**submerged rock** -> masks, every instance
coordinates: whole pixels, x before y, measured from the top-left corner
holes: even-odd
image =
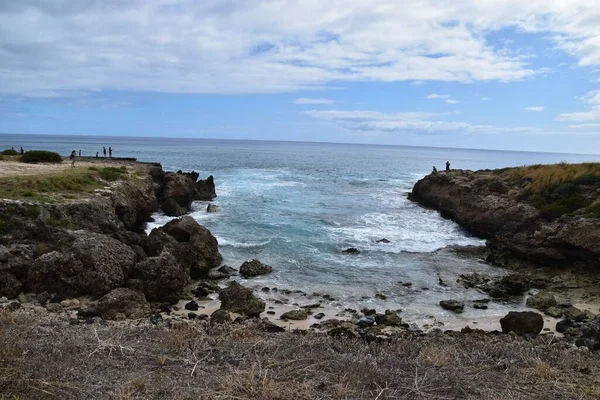
[[[464,302],[456,300],[443,300],[439,303],[442,308],[458,313],[462,313],[464,309]]]
[[[351,247],[341,251],[344,253],[352,255],[357,255],[361,252],[357,248]]]

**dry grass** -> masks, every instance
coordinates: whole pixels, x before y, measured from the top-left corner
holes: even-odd
[[[55,315],[4,314],[0,316],[0,399],[64,399],[77,398],[144,399],[436,399],[597,399],[600,392],[600,357],[542,338],[530,342],[506,336],[428,334],[424,336],[408,333],[387,343],[367,343],[360,341],[338,339],[311,333],[299,334],[289,333],[267,334],[250,325],[209,326],[203,322],[181,323],[172,328],[153,326],[146,321],[123,323],[116,325],[93,324],[73,325]]]
[[[573,164],[562,163],[550,165],[536,165],[505,169],[499,175],[506,180],[528,180],[529,182],[526,188],[536,192],[555,187],[573,180],[586,176],[597,176],[600,180],[600,163],[587,163]]]

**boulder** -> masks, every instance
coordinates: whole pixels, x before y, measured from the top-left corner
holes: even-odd
[[[0,296],[5,296],[9,298],[15,298],[26,287],[27,281],[28,270],[36,255],[37,246],[20,244],[13,244],[8,246],[0,245]]]
[[[210,318],[210,322],[214,324],[218,324],[231,323],[232,319],[230,314],[227,310],[220,309],[211,314]]]
[[[207,207],[206,211],[209,213],[213,213],[221,211],[220,210],[220,209],[217,205],[213,204],[209,204]]]
[[[196,189],[195,200],[201,200],[208,201],[213,200],[216,196],[215,185],[213,176],[211,174],[207,179],[203,180],[198,180],[196,183]]]
[[[577,339],[576,344],[579,347],[585,346],[586,347],[593,351],[597,351],[600,350],[600,320],[598,319],[593,321],[585,324],[581,327],[581,333],[580,338]]]
[[[244,287],[233,280],[226,289],[222,289],[219,293],[219,298],[221,301],[221,309],[252,317],[257,316],[265,310],[265,303],[252,294],[252,290]]]
[[[359,319],[359,320],[356,324],[359,328],[363,329],[372,326],[375,322],[375,320],[373,318],[365,316]]]
[[[198,303],[192,300],[193,301],[189,301],[191,302],[186,303],[184,308],[187,310],[193,311],[197,311],[199,308],[199,307]]]
[[[63,252],[54,251],[43,254],[34,261],[28,273],[28,282],[33,292],[38,293],[45,291],[67,297],[74,297],[85,294],[101,297],[115,288],[123,286],[134,265],[136,257],[132,249],[119,241],[106,235],[93,233],[85,231],[77,231],[72,234],[75,239],[70,246],[70,250]]]
[[[505,317],[501,318],[500,321],[503,333],[513,332],[519,336],[534,337],[540,333],[544,326],[543,316],[537,313],[528,311],[526,312],[513,312],[508,313]]]
[[[183,297],[185,285],[188,283],[189,278],[184,267],[168,252],[163,252],[159,257],[149,257],[135,265],[133,277],[142,281],[144,289],[144,294],[149,301],[175,303]]]
[[[285,320],[306,320],[308,317],[308,313],[304,310],[292,310],[287,312],[286,312],[281,315],[280,319]]]
[[[105,319],[118,319],[117,314],[123,314],[126,318],[135,319],[143,318],[151,312],[151,309],[143,294],[126,288],[117,288],[104,296],[99,300],[97,308],[101,316]]]
[[[401,326],[402,320],[395,311],[391,310],[386,310],[384,314],[376,314],[375,318],[375,322],[379,325],[384,326],[392,326],[397,327]]]
[[[198,279],[204,277],[213,268],[221,264],[222,258],[218,250],[218,242],[208,229],[199,224],[190,215],[179,219],[174,219],[162,227],[152,231],[150,237],[154,236],[156,245],[168,250],[189,272],[192,279]],[[165,234],[175,239],[174,242],[160,234]]]
[[[488,292],[490,296],[497,298],[501,298],[509,296],[520,296],[530,288],[530,283],[528,278],[521,274],[510,274],[499,279],[491,281],[484,290]]]
[[[543,311],[545,311],[550,308],[556,306],[557,302],[554,296],[550,293],[544,290],[543,290],[532,296],[528,297],[526,303],[528,307],[534,308]]]
[[[559,318],[564,314],[564,310],[562,308],[558,307],[550,307],[545,310],[545,313],[550,316],[555,318]]]
[[[246,278],[267,274],[272,272],[272,267],[268,265],[262,263],[258,260],[254,259],[254,260],[247,261],[242,264],[239,269],[239,273]]]
[[[569,319],[564,319],[556,323],[556,331],[560,333],[564,333],[568,330],[579,326],[579,324]]]
[[[190,209],[192,201],[195,200],[196,194],[196,182],[186,175],[171,172],[167,172],[163,179],[163,187],[159,199],[159,203],[161,208],[166,215],[173,216],[180,216],[188,212]]]
[[[442,308],[458,313],[462,313],[464,309],[464,302],[456,300],[443,300],[439,302],[439,303]]]
[[[565,318],[573,320],[578,322],[582,321],[587,318],[585,312],[573,306],[566,308],[562,311],[564,311]]]

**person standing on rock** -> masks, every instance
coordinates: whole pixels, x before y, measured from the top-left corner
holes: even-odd
[[[74,150],[73,149],[69,157],[71,161],[71,166],[74,167],[75,167],[75,165],[76,151]]]
[[[24,150],[22,146],[20,148],[20,154],[23,155],[24,154]]]
[[[446,161],[446,171],[449,171],[450,169],[450,161]]]
[[[99,152],[96,152],[96,158],[99,158]]]
[[[81,157],[81,151],[80,149],[78,153],[79,157]]]
[[[112,158],[112,147],[109,147],[109,157]]]
[[[103,155],[105,159],[106,157],[106,149],[103,145]]]

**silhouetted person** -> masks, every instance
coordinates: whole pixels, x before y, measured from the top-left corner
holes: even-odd
[[[109,157],[112,158],[112,147],[109,147]]]
[[[79,157],[81,157],[81,151],[80,149],[78,153]]]
[[[437,168],[434,166],[433,167],[432,173],[434,173],[434,174],[438,172]]]
[[[96,158],[99,158],[99,152],[96,152]]]
[[[76,151],[74,150],[73,149],[69,157],[70,158],[72,167],[76,166],[75,165]]]
[[[23,155],[24,154],[24,150],[22,146],[20,148],[20,154]]]
[[[106,157],[106,149],[103,145],[103,155],[105,159]]]
[[[446,171],[449,171],[450,169],[450,165],[451,165],[449,161],[446,161]]]

